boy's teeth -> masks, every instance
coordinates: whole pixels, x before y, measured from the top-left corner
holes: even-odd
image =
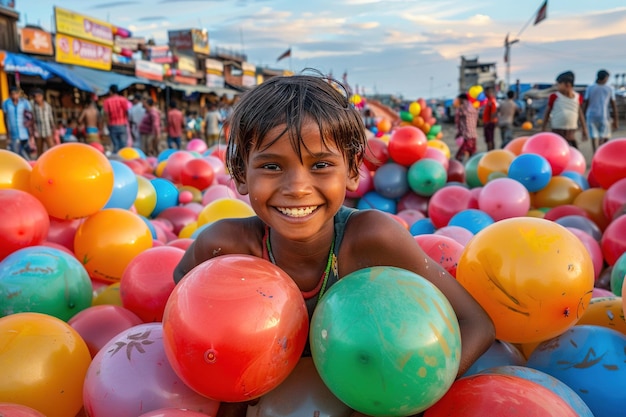
[[[303,217],[308,215],[312,213],[317,207],[318,206],[308,206],[310,207],[292,208],[288,208],[278,207],[277,209],[283,214],[292,217]]]

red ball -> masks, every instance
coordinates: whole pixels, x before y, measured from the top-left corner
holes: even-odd
[[[190,238],[177,238],[179,239],[172,240],[168,242],[167,241],[167,246],[171,246],[174,247],[179,248],[186,251],[191,245],[194,241],[194,239]]]
[[[370,138],[368,141],[364,159],[363,163],[370,171],[374,171],[387,162],[389,158],[389,152],[387,143],[380,139],[376,138]]]
[[[414,238],[426,254],[433,260],[441,265],[448,272],[453,276],[456,277],[456,273],[458,262],[464,250],[464,246],[455,240],[447,236],[431,234],[415,235]]]
[[[189,272],[177,286],[169,298],[163,319],[164,345],[168,359],[176,373],[187,385],[202,395],[218,401],[241,402],[258,398],[278,386],[292,371],[302,354],[308,333],[308,319],[307,310],[301,292],[288,275],[271,263],[260,258],[247,255],[223,255],[206,261]]]
[[[589,218],[587,211],[580,207],[570,204],[566,204],[552,208],[546,212],[543,218],[547,220],[555,221],[562,217],[572,215],[576,215],[585,217]]]
[[[139,317],[125,308],[115,305],[95,305],[79,312],[67,322],[75,330],[76,330],[85,342],[88,348],[92,358],[115,336],[119,333],[130,328],[143,323]]]
[[[390,156],[393,161],[401,165],[408,167],[426,155],[427,147],[427,138],[421,130],[413,126],[404,126],[394,130],[391,136],[388,147]]]
[[[198,214],[191,209],[186,207],[176,206],[172,207],[169,207],[159,213],[156,219],[164,219],[168,221],[172,226],[170,231],[176,235],[178,235],[183,228],[189,224],[197,220]]]
[[[555,176],[560,174],[568,166],[570,159],[570,146],[564,138],[554,133],[548,132],[541,132],[530,137],[524,144],[522,148],[522,154],[532,153],[542,156],[549,162],[552,169],[552,174]]]
[[[626,215],[622,215],[614,220],[608,225],[603,234],[601,240],[601,246],[604,258],[609,265],[614,265],[617,260],[626,250]]]
[[[412,191],[410,191],[400,198],[397,205],[397,210],[400,211],[410,209],[417,210],[427,216],[428,210],[428,206],[430,197],[421,196],[417,194]]]
[[[49,217],[50,224],[47,237],[48,241],[64,246],[72,252],[74,251],[74,239],[77,230],[84,220],[85,219],[76,219],[64,220],[53,217]]]
[[[591,166],[594,177],[601,186],[606,189],[619,180],[626,177],[626,165],[624,162],[624,155],[626,155],[626,138],[620,138],[618,139],[613,139],[598,148],[592,159]]]
[[[613,219],[618,211],[626,204],[626,178],[617,181],[608,188],[602,200],[602,208],[605,215],[607,219]]]
[[[578,415],[565,401],[555,393],[539,384],[519,377],[491,374],[477,374],[457,380],[440,400],[424,413],[424,417],[463,416],[467,417],[498,416],[511,416],[524,417],[547,416],[574,417]]]
[[[215,176],[215,172],[213,166],[206,159],[192,159],[185,163],[180,173],[180,183],[186,186],[191,186],[201,191],[209,187],[213,183]]]
[[[195,159],[195,157],[192,153],[185,151],[176,151],[168,157],[162,177],[170,179],[176,184],[181,184],[181,172],[188,161]]]
[[[26,192],[13,189],[0,189],[0,261],[12,253],[23,248],[40,244],[46,239],[49,231],[50,223],[49,216],[44,206],[37,198]]]
[[[8,403],[2,402],[0,405],[0,416],[11,417],[46,417],[45,415],[34,409],[30,407],[18,404],[12,403]]]
[[[173,278],[174,270],[184,255],[184,250],[169,246],[159,246],[148,249],[136,256],[125,269],[120,282],[120,295],[123,306],[134,313],[146,323],[162,321],[166,303],[175,286]]]
[[[463,210],[468,209],[472,198],[472,193],[468,188],[457,185],[449,185],[437,190],[431,197],[428,206],[428,215],[436,229],[446,226],[453,216]]]
[[[465,183],[465,167],[462,162],[455,159],[450,159],[448,168],[447,173],[447,182],[454,182]]]

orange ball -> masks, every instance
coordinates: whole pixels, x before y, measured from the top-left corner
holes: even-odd
[[[585,312],[577,324],[580,325],[594,325],[612,329],[620,332],[626,336],[626,323],[624,315],[622,297],[602,297],[592,299]]]
[[[5,402],[20,404],[33,408],[48,417],[63,417],[74,416],[81,410],[83,402],[82,398],[83,384],[91,359],[89,351],[85,343],[76,331],[64,321],[48,315],[37,313],[19,313],[0,318],[0,367],[2,376],[0,380],[0,403]]]
[[[547,186],[535,193],[531,194],[531,202],[533,207],[538,208],[551,208],[572,203],[573,201],[582,191],[579,185],[573,180],[567,177],[561,176],[553,176],[550,180]]]
[[[477,175],[480,181],[483,185],[487,183],[489,176],[493,173],[501,173],[507,175],[509,167],[515,156],[512,152],[502,149],[497,150],[492,150],[486,153],[480,160],[477,166]]]
[[[5,150],[0,150],[0,189],[5,189],[7,188],[30,192],[30,177],[32,170],[31,164],[19,155],[13,152]]]
[[[137,215],[129,211],[121,209],[105,209],[89,217],[78,227],[74,241],[74,249],[76,257],[82,262],[92,279],[109,282],[119,282],[126,267],[131,260],[140,253],[152,247],[153,241],[151,231],[143,220]]]
[[[509,151],[516,155],[516,156],[521,155],[523,146],[525,144],[529,137],[525,136],[521,136],[514,139],[509,142],[504,148],[504,149]]]
[[[533,126],[532,122],[528,121],[527,121],[522,124],[522,129],[525,130],[530,130],[534,127]]]
[[[606,190],[601,188],[589,188],[591,189],[584,190],[574,198],[572,204],[583,209],[601,230],[605,230],[611,220],[607,218],[603,208],[603,200]]]
[[[488,313],[495,325],[497,339],[513,343],[526,343],[543,341],[561,334],[576,323],[584,313],[591,299],[594,282],[594,273],[592,260],[586,248],[575,235],[555,222],[529,217],[520,217],[499,221],[485,228],[468,243],[458,263],[456,278]]]
[[[105,156],[92,146],[80,143],[66,143],[54,147],[45,152],[35,163],[30,177],[30,192],[40,200],[51,216],[62,219],[72,219],[86,217],[99,211],[106,205],[112,193],[114,184],[113,171],[111,164]]]
[[[388,119],[384,118],[377,123],[377,128],[379,132],[381,132],[385,133],[390,131],[392,126],[390,121]]]
[[[411,122],[415,127],[421,128],[424,123],[425,123],[424,119],[420,116],[416,116],[412,119],[414,120]]]

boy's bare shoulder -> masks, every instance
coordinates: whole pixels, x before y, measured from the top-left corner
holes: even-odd
[[[229,219],[225,219],[214,222],[197,235],[195,243],[195,249],[196,255],[202,254],[208,258],[226,254],[248,254],[256,256],[262,256],[262,241],[264,230],[264,225],[260,218],[256,217]]]
[[[381,251],[392,250],[396,250],[398,244],[412,240],[412,237],[406,228],[388,214],[378,210],[368,209],[370,210],[360,210],[352,214],[346,228],[345,239],[350,247],[357,252],[373,250]]]

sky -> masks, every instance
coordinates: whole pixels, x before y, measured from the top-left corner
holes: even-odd
[[[16,0],[16,8],[20,15],[20,25],[33,24],[52,30],[54,5],[106,21],[132,31],[133,35],[154,38],[158,45],[167,43],[167,30],[194,28],[208,29],[210,46],[246,53],[250,62],[263,67],[299,71],[305,68],[314,68],[339,78],[346,72],[349,85],[363,87],[366,94],[401,94],[405,99],[455,97],[458,93],[460,57],[477,58],[482,62],[496,62],[498,79],[506,80],[506,67],[503,61],[505,35],[510,32],[510,39],[520,39],[511,49],[510,76],[512,84],[518,79],[523,83],[551,83],[561,71],[575,71],[577,84],[591,84],[598,69],[607,69],[613,75],[626,73],[626,54],[622,51],[626,41],[626,6],[623,0],[549,0],[547,19],[534,26],[532,20],[543,0],[307,0],[62,0]],[[292,48],[292,56],[277,63],[276,58],[288,49]]]

